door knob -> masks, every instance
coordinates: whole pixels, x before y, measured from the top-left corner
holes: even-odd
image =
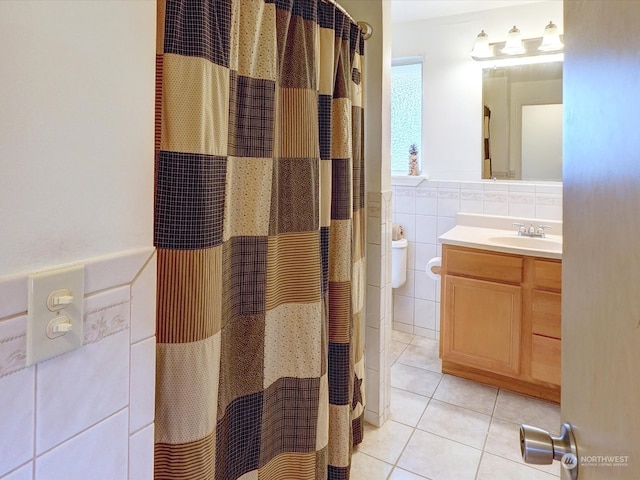
[[[576,480],[578,473],[578,465],[577,448],[570,423],[563,423],[559,437],[552,436],[549,432],[534,426],[522,424],[520,428],[520,440],[521,454],[525,463],[542,465],[547,464],[551,464],[555,460],[562,462],[562,466],[565,470],[571,480]]]

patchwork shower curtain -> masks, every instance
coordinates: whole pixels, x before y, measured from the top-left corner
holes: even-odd
[[[348,479],[352,446],[361,441],[364,408],[362,319],[365,279],[364,271],[363,62],[364,44],[359,27],[333,5],[319,0],[158,0],[155,241],[158,253],[157,359],[155,479],[281,480]]]

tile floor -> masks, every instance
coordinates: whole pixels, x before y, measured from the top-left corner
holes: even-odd
[[[560,473],[560,464],[533,467],[524,464],[521,459],[519,445],[519,427],[521,423],[528,423],[556,433],[560,425],[560,407],[556,404],[441,373],[437,341],[400,332],[394,331],[392,344],[391,393],[391,418],[380,429],[366,424],[364,442],[353,452],[351,480],[558,480]]]

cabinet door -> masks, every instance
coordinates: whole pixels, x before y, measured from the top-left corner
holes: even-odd
[[[532,333],[535,334],[558,339],[561,339],[561,294],[534,290],[532,293],[531,312]]]
[[[447,275],[444,283],[445,295],[443,309],[444,323],[441,329],[442,359],[465,365],[511,376],[519,375],[522,287]]]
[[[557,385],[561,385],[561,341],[558,339],[545,337],[538,335],[532,335],[532,351],[531,376],[535,379]]]

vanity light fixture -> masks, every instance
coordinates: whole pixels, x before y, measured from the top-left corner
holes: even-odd
[[[489,43],[489,36],[483,29],[478,35],[473,49],[470,55],[474,58],[487,58],[492,56],[492,50]]]
[[[527,53],[523,45],[520,30],[514,25],[512,29],[509,30],[506,43],[504,47],[500,50],[502,54],[513,55],[517,55]]]
[[[509,30],[506,42],[490,43],[488,34],[483,30],[478,34],[471,56],[476,61],[492,61],[496,66],[535,63],[542,63],[563,60],[563,44],[556,25],[551,20],[546,27],[542,38],[522,39],[520,31],[515,25]]]
[[[542,41],[538,49],[541,51],[555,51],[563,49],[564,46],[561,40],[559,35],[557,26],[551,21],[545,28]]]

